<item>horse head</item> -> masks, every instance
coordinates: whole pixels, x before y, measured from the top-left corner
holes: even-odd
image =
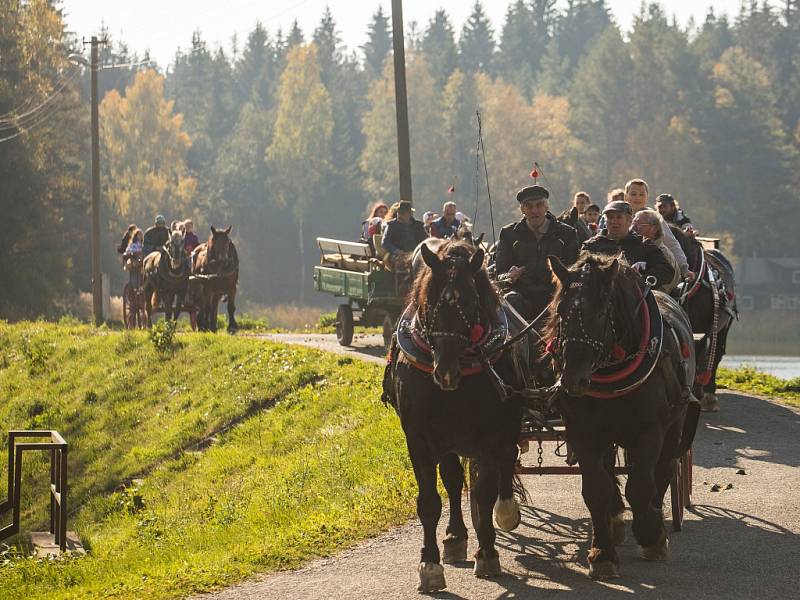
[[[561,387],[571,396],[583,396],[589,389],[592,374],[609,361],[623,358],[638,341],[637,319],[633,317],[641,296],[637,294],[639,275],[615,258],[584,253],[572,268],[566,268],[557,257],[550,256],[549,261],[557,287],[552,305],[554,309],[546,337],[561,369]]]
[[[411,294],[418,311],[417,315],[423,335],[431,349],[434,382],[444,391],[457,390],[461,378],[460,357],[468,347],[475,345],[484,330],[495,323],[498,296],[483,267],[484,251],[480,248],[476,249],[464,242],[447,241],[436,252],[423,243],[420,249],[426,267],[416,279]]]
[[[183,234],[179,231],[172,231],[169,239],[165,245],[164,250],[170,263],[170,267],[174,272],[180,269],[185,259],[184,243],[185,243]]]
[[[224,229],[217,229],[212,225],[210,228],[211,234],[208,239],[207,246],[207,252],[209,261],[216,260],[223,260],[227,259],[230,253],[230,247],[231,243],[230,239],[231,225]]]

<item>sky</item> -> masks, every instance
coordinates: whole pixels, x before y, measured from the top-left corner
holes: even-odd
[[[356,49],[365,42],[368,23],[380,4],[387,15],[391,13],[391,0],[93,0],[63,0],[62,6],[69,30],[75,33],[79,39],[98,33],[101,23],[105,23],[114,39],[126,41],[130,49],[141,56],[148,48],[152,57],[163,69],[171,62],[177,49],[189,47],[193,31],[198,30],[211,47],[221,46],[229,51],[233,36],[238,35],[240,47],[258,19],[272,32],[289,29],[296,18],[308,39],[316,26],[326,5],[330,7],[343,41],[350,49]],[[403,0],[405,29],[414,20],[422,30],[437,8],[445,8],[458,33],[472,10],[473,0]],[[666,4],[668,14],[675,15],[679,23],[686,24],[691,17],[701,23],[712,6],[716,14],[734,16],[739,12],[740,0],[669,0]],[[608,0],[614,16],[624,30],[629,30],[635,14],[639,12],[642,0]],[[500,32],[509,0],[483,0],[484,9],[493,23],[496,32]],[[558,6],[566,6],[566,0],[559,0]]]

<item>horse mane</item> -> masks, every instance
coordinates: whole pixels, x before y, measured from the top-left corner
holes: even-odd
[[[474,280],[481,319],[482,323],[498,324],[497,313],[499,306],[499,295],[496,288],[489,278],[484,266],[474,276]],[[430,297],[440,293],[442,285],[436,281],[432,270],[426,266],[415,279],[409,292],[408,301],[413,302],[420,308],[427,306]],[[463,258],[467,263],[477,249],[466,241],[451,239],[441,245],[436,253],[440,260],[455,257]]]
[[[611,302],[614,327],[617,337],[616,342],[629,352],[638,346],[643,331],[640,318],[632,318],[640,304],[640,294],[636,291],[641,289],[641,277],[628,264],[622,256],[609,256],[583,251],[574,265],[568,269],[570,275],[568,284],[580,277],[585,284],[579,289],[587,296],[589,306],[598,307],[605,302],[608,292],[612,294]],[[545,329],[544,338],[549,340],[558,336],[560,317],[555,309],[571,289],[554,275],[553,277],[556,288],[552,304],[551,316]],[[619,269],[612,279],[608,279],[615,260],[619,260]]]

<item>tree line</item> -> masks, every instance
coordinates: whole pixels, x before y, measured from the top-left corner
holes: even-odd
[[[638,175],[650,183],[651,193],[672,192],[705,234],[721,236],[735,255],[797,256],[794,216],[800,205],[800,18],[798,0],[786,0],[779,6],[749,1],[733,19],[709,12],[703,22],[680,27],[658,4],[643,4],[628,35],[621,32],[604,0],[571,0],[559,11],[554,0],[514,0],[497,32],[478,1],[459,32],[442,9],[423,24],[410,23],[406,32],[408,93],[414,201],[419,210],[437,209],[450,198],[476,219],[479,232],[491,230],[486,189],[491,190],[496,227],[517,218],[514,191],[530,182],[529,173],[536,161],[559,211],[580,188],[603,205],[607,191]],[[151,64],[100,71],[104,270],[112,275],[115,292],[123,281],[114,247],[127,223],[149,226],[157,212],[171,219],[192,217],[202,238],[210,225],[232,225],[242,264],[242,299],[262,304],[295,301],[312,288],[307,268],[316,261],[315,236],[356,238],[368,205],[377,200],[396,201],[398,190],[390,16],[379,6],[369,22],[367,42],[356,50],[343,46],[332,11],[325,9],[315,30],[271,31],[256,22],[243,43],[211,48],[198,31],[165,69]],[[56,0],[0,0],[0,139],[21,134],[0,144],[0,207],[5,218],[0,243],[0,316],[15,317],[57,313],[74,292],[89,288],[88,189],[88,76],[66,58],[80,46],[65,29]],[[120,39],[101,50],[101,64],[140,63]],[[40,120],[13,120],[55,93]],[[481,109],[485,154],[477,156],[477,109]]]

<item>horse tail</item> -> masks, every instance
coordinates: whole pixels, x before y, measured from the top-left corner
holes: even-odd
[[[673,458],[679,458],[685,454],[692,445],[698,424],[701,407],[698,401],[689,402],[684,419],[680,442]]]
[[[531,500],[530,496],[525,487],[519,474],[514,473],[512,480],[512,491],[519,504],[530,504]]]

